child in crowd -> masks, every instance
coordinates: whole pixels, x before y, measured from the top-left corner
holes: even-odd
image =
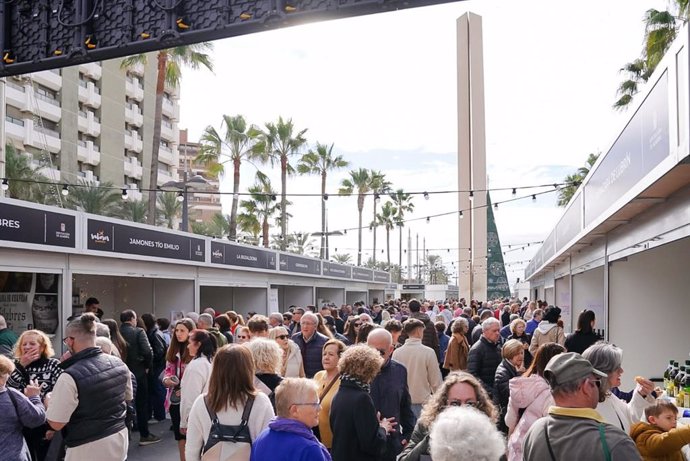
[[[690,425],[685,425],[676,429],[678,410],[672,402],[657,400],[655,404],[645,409],[647,422],[641,422],[634,424],[631,428],[631,436],[635,442],[642,457],[645,461],[685,461],[680,449],[690,442]]]

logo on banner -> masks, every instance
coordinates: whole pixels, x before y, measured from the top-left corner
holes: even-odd
[[[100,230],[96,233],[94,233],[90,234],[90,238],[94,243],[101,244],[105,244],[110,242],[110,238],[107,234],[106,236],[104,230]]]
[[[21,226],[20,221],[16,220],[6,219],[0,219],[0,227],[5,227],[15,229],[20,229]]]
[[[200,244],[198,244],[196,245],[195,256],[201,257],[203,256],[203,252]]]
[[[223,253],[222,251],[217,249],[212,252],[212,255],[214,258],[221,259],[223,258]]]
[[[55,237],[59,239],[64,239],[69,240],[71,237],[71,233],[70,233],[66,231],[67,227],[65,223],[61,221],[60,226],[59,225],[60,230],[55,232]]]

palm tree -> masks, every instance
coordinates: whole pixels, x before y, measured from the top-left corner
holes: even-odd
[[[362,247],[362,215],[366,194],[371,191],[371,174],[369,170],[362,168],[358,170],[350,170],[350,179],[344,179],[341,183],[341,187],[339,190],[339,195],[352,195],[356,188],[358,196],[357,198],[358,218],[358,243],[357,266],[361,265]]]
[[[302,156],[297,166],[297,171],[301,174],[317,174],[321,176],[321,192],[322,196],[321,205],[321,241],[320,258],[325,260],[326,241],[327,237],[326,232],[326,182],[328,172],[346,167],[350,164],[340,155],[333,157],[333,143],[329,147],[323,144],[317,143],[315,152],[311,150]]]
[[[137,223],[146,223],[147,203],[145,200],[124,200],[120,205],[118,212],[118,217]]]
[[[169,229],[173,229],[176,218],[180,215],[182,208],[182,202],[177,200],[178,196],[175,192],[159,192],[157,195],[157,225],[166,225]]]
[[[104,216],[113,216],[117,215],[118,210],[121,198],[119,191],[113,187],[112,183],[107,182],[97,185],[79,179],[78,183],[69,189],[69,194],[66,199],[65,204],[67,208]]]
[[[385,179],[385,175],[379,171],[371,171],[371,190],[378,194],[386,194],[390,192],[392,183]],[[373,259],[376,263],[377,237],[377,196],[375,196],[373,208],[373,220],[372,225],[373,229]]]
[[[250,199],[241,201],[240,206],[245,210],[242,215],[250,214],[255,216],[257,221],[261,222],[263,244],[265,248],[269,248],[269,219],[279,210],[279,206],[275,202],[275,192],[272,188],[269,177],[260,172],[256,172],[256,184],[249,188]],[[248,218],[245,216],[239,219],[243,221]],[[286,238],[282,238],[281,245],[285,242]]]
[[[390,194],[389,196],[393,202],[397,211],[395,218],[395,222],[399,229],[399,259],[398,266],[402,268],[402,246],[403,238],[404,218],[406,213],[412,213],[414,209],[414,203],[412,203],[412,195],[410,194],[404,193],[403,189],[397,189],[395,192]]]
[[[307,129],[300,131],[295,134],[295,129],[291,118],[286,121],[284,121],[281,115],[276,123],[265,123],[265,130],[252,132],[252,135],[258,136],[258,141],[254,147],[255,152],[260,153],[264,160],[270,160],[272,164],[279,163],[281,168],[281,205],[280,209],[281,217],[281,234],[283,237],[280,249],[284,251],[286,249],[287,223],[287,199],[286,195],[287,191],[287,175],[294,171],[292,167],[289,163],[289,157],[297,154],[302,146],[307,141],[304,137]]]
[[[253,244],[258,244],[262,226],[253,210],[248,210],[237,215],[237,223],[240,231],[246,234],[241,238],[245,241],[248,234]]]
[[[689,13],[689,0],[674,0],[671,4],[671,9],[661,11],[654,9],[648,9],[644,16],[645,28],[644,46],[641,58],[625,65],[622,71],[629,73],[629,78],[619,86],[618,92],[621,96],[613,107],[618,110],[628,107],[638,89],[639,84],[647,81],[675,39],[680,29],[688,21]]]
[[[242,115],[231,116],[223,114],[223,120],[221,124],[221,131],[225,126],[225,131],[222,136],[213,126],[208,126],[203,133],[200,141],[201,147],[196,160],[204,162],[212,173],[224,175],[224,163],[232,160],[233,168],[233,197],[231,211],[229,218],[229,230],[227,234],[229,240],[236,240],[237,228],[237,211],[239,202],[240,172],[241,165],[243,160],[251,161],[259,157],[253,149],[253,143],[255,139],[256,129],[248,129],[247,123]],[[228,160],[221,160],[222,155],[228,155]],[[228,150],[230,154],[223,154],[224,149]]]
[[[332,257],[335,262],[343,264],[351,264],[351,259],[352,259],[350,254],[334,254]]]
[[[48,182],[48,179],[33,169],[29,157],[20,153],[10,144],[5,144],[6,157],[5,162],[5,174],[8,179],[9,188],[7,193],[10,198],[41,203],[46,203],[47,194],[44,194],[40,182]]]
[[[395,218],[397,214],[397,210],[392,202],[389,201],[384,204],[382,208],[380,213],[376,217],[376,224],[379,225],[384,226],[386,231],[387,262],[387,266],[390,267],[390,231],[394,228],[395,224]]]
[[[576,173],[566,176],[564,181],[567,185],[560,189],[557,204],[558,206],[565,207],[571,200],[578,188],[589,172],[591,168],[596,162],[601,153],[595,154],[589,153],[585,166],[578,168]]]
[[[154,126],[150,169],[149,188],[153,190],[157,189],[158,181],[158,163],[161,138],[162,110],[164,95],[165,84],[175,87],[179,86],[181,75],[181,67],[185,65],[196,71],[202,66],[213,72],[213,64],[209,55],[204,51],[211,51],[214,46],[210,43],[198,43],[190,45],[179,46],[175,48],[160,50],[157,55],[157,72],[156,95],[154,113]],[[146,65],[148,58],[148,54],[140,54],[124,58],[121,63],[121,68],[129,69],[138,64]],[[147,218],[149,224],[156,224],[156,193],[151,191],[148,198],[148,213]]]

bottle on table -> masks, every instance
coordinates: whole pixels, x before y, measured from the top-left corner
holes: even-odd
[[[685,379],[686,375],[686,365],[680,366],[680,371],[676,375],[674,379],[674,386],[675,392],[676,406],[683,406],[684,398],[684,389],[682,385]]]
[[[674,360],[670,359],[672,360],[669,360],[669,364],[664,372],[663,377],[664,378],[663,382],[664,390],[668,391],[669,386],[670,372],[671,372],[673,368],[673,364]]]
[[[676,361],[674,361],[672,370],[670,372],[669,377],[669,381],[667,391],[668,397],[675,397],[676,393],[675,382],[675,378],[679,371],[679,363]]]

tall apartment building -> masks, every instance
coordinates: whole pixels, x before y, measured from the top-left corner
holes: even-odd
[[[156,78],[156,54],[151,54],[146,66],[138,65],[128,70],[120,69],[121,60],[113,60],[5,78],[5,141],[30,156],[34,165],[44,175],[54,182],[75,183],[80,180],[97,184],[109,182],[118,187],[130,188],[129,196],[133,199],[143,198],[139,189],[148,189],[154,121]],[[170,180],[179,180],[177,169],[179,161],[178,149],[179,133],[177,126],[179,112],[177,88],[165,87],[159,163],[158,186]]]
[[[219,183],[218,178],[210,174],[207,167],[203,163],[195,162],[195,159],[199,152],[200,143],[188,141],[188,131],[182,128],[179,132],[179,174],[182,179],[185,171],[187,171],[188,177],[198,174],[204,177],[209,182],[209,187],[203,191],[195,192],[189,196],[189,222],[209,222],[216,213],[222,212],[221,201],[221,196],[218,194],[219,190]]]

